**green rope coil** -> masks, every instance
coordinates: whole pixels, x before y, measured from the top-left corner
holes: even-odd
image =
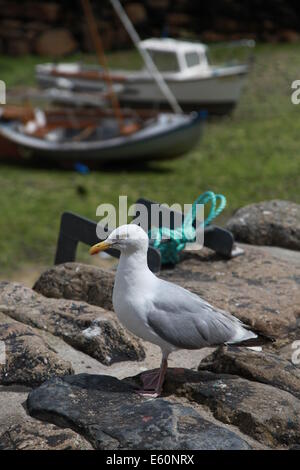
[[[224,195],[215,193],[211,191],[207,191],[198,197],[194,202],[191,209],[185,217],[182,226],[172,230],[166,227],[158,228],[152,228],[148,234],[153,243],[153,246],[161,252],[162,264],[175,264],[179,262],[179,257],[180,253],[185,247],[187,243],[195,242],[196,238],[196,227],[193,226],[196,219],[196,215],[197,204],[211,204],[210,210],[208,215],[203,222],[204,227],[210,224],[224,209],[226,205],[226,199]]]

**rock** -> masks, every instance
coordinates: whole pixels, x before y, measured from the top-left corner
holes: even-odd
[[[24,28],[28,31],[32,31],[36,33],[40,33],[48,28],[47,24],[44,23],[40,21],[28,21],[24,26]]]
[[[106,51],[112,49],[115,43],[115,29],[113,25],[109,22],[102,21],[98,20],[97,23],[98,30],[101,37],[103,48]],[[86,51],[94,53],[95,47],[94,49],[94,44],[88,27],[85,21],[81,26],[82,41],[82,45]]]
[[[61,14],[61,6],[56,2],[49,2],[27,1],[26,3],[22,2],[10,1],[2,1],[0,3],[1,11],[3,12],[3,16],[7,18],[12,18],[14,19],[19,18],[24,24],[24,20],[29,19],[33,19],[45,21],[49,23],[56,22],[59,18]]]
[[[170,0],[147,0],[147,5],[151,8],[159,10],[165,10],[169,7],[170,3]]]
[[[73,373],[71,365],[59,357],[32,328],[11,319],[0,313],[0,340],[5,344],[4,359],[0,364],[0,384],[8,385],[9,384],[20,384],[32,386],[38,385],[53,376],[62,376]]]
[[[44,296],[52,298],[60,298],[84,301],[92,305],[96,305],[109,310],[113,310],[112,299],[112,295],[114,283],[114,273],[94,266],[87,265],[76,263],[67,263],[55,266],[45,271],[36,282],[33,289]]]
[[[130,48],[132,47],[132,43],[128,34],[119,20],[116,25],[114,27],[114,33],[113,48],[119,51],[122,46],[122,49]]]
[[[61,28],[54,29],[50,29],[46,31],[41,33],[38,37],[35,42],[35,52],[40,55],[46,55],[53,56],[57,57],[72,53],[78,48],[77,42],[69,30]]]
[[[24,38],[22,39],[12,39],[8,41],[7,46],[7,53],[13,56],[22,56],[30,53],[30,46],[29,41],[24,40]]]
[[[214,22],[214,26],[216,30],[222,32],[222,33],[226,32],[230,33],[235,32],[240,30],[241,26],[241,22],[239,19],[239,21],[229,18],[223,17],[216,18]]]
[[[5,19],[1,21],[0,26],[0,36],[6,39],[12,39],[21,38],[23,33],[22,23],[20,20],[12,19]]]
[[[279,37],[281,41],[291,43],[295,43],[299,42],[300,36],[298,32],[294,30],[290,29],[284,29],[286,30],[281,30],[279,34]]]
[[[84,302],[72,301],[61,299],[50,299],[42,296],[18,283],[0,282],[0,304],[7,315],[19,321],[49,332],[64,339],[67,343],[97,359],[105,365],[110,365],[116,362],[127,360],[139,360],[144,358],[144,351],[140,341],[125,331],[116,319],[114,314],[98,307],[92,306]]]
[[[295,365],[290,361],[283,358],[276,354],[269,352],[257,352],[244,348],[223,347],[225,348],[219,348],[211,355],[206,357],[199,366],[199,370],[208,370],[215,373],[239,375],[241,377],[254,381],[268,384],[289,392],[300,399],[300,368]]]
[[[250,445],[234,432],[205,419],[195,410],[188,406],[170,402],[164,399],[147,400],[137,395],[129,384],[120,381],[113,377],[82,374],[66,379],[53,379],[30,393],[27,402],[29,412],[32,416],[55,423],[59,423],[77,430],[92,443],[94,448],[103,450],[140,449],[170,450],[221,449],[250,449]]]
[[[164,386],[165,395],[173,394],[184,397],[210,409],[215,418],[225,423],[237,426],[241,432],[248,435],[267,446],[273,447],[290,446],[299,443],[300,435],[300,401],[292,394],[269,385],[248,380],[233,375],[221,374],[215,374],[208,372],[195,372],[182,369],[180,374],[177,368],[176,373],[170,368]]]
[[[202,32],[201,33],[201,40],[205,42],[219,42],[226,41],[227,39],[226,35],[222,34],[224,33],[219,33],[215,31],[211,30],[206,30]]]
[[[167,16],[167,20],[170,25],[175,26],[187,26],[191,24],[193,19],[190,15],[182,13],[178,13],[174,12],[173,13],[169,13]]]
[[[300,344],[299,337],[297,334],[295,341],[286,342],[283,346],[276,348],[276,353],[280,358],[292,363],[294,365],[298,367],[299,369],[300,361]]]
[[[300,250],[300,205],[289,201],[273,200],[247,206],[239,209],[227,223],[227,227],[235,236],[237,240],[247,243],[257,245],[271,245],[283,247],[295,250]]]
[[[61,14],[61,6],[59,3],[49,2],[33,2],[28,5],[26,10],[29,12],[29,18],[35,18],[39,20],[44,21],[51,23],[56,22],[59,18]]]
[[[147,20],[147,13],[145,8],[143,4],[135,2],[136,3],[130,3],[125,6],[125,9],[128,16],[133,24],[135,25],[143,23]]]
[[[28,417],[27,413],[24,406],[26,402],[27,397],[31,387],[22,385],[13,385],[0,385],[0,435],[2,435],[7,429],[16,424],[24,422]]]
[[[299,284],[300,280],[300,264],[292,263],[288,260],[273,255],[269,249],[264,250],[260,247],[245,246],[245,255],[236,258],[225,260],[205,248],[198,253],[194,252],[185,254],[182,261],[172,270],[162,271],[161,277],[170,281],[177,283],[201,296],[213,305],[228,311],[252,327],[260,330],[266,334],[273,336],[282,343],[299,338],[300,296]]]
[[[19,17],[23,17],[24,15],[24,11],[26,7],[25,5],[19,2],[12,2],[14,1],[9,2],[5,2],[2,0],[0,3],[0,7],[2,12],[6,11],[5,12],[5,17],[14,19]]]
[[[24,423],[11,426],[5,433],[0,436],[0,450],[91,450],[92,446],[82,437],[70,429],[62,429],[52,424],[43,423],[35,420],[31,420]]]
[[[269,30],[274,31],[276,28],[276,26],[274,22],[268,19],[265,19],[263,22],[263,29],[265,30]]]

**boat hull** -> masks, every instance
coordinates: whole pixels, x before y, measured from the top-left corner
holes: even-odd
[[[179,77],[165,78],[166,83],[184,111],[188,112],[203,109],[207,110],[211,115],[223,115],[231,112],[237,104],[245,85],[248,71],[248,65],[222,68],[220,72],[214,72],[210,75],[206,77],[199,77],[181,78]],[[123,90],[119,96],[120,102],[124,105],[140,108],[151,107],[160,107],[160,109],[170,109],[165,97],[158,88],[157,85],[149,75],[141,73],[124,73]],[[101,80],[90,80],[80,77],[73,77],[69,79],[74,90],[97,91],[103,86]],[[59,87],[59,77],[51,75],[51,69],[48,64],[48,68],[40,66],[37,70],[37,80],[41,86],[55,86]],[[113,79],[121,76],[121,71],[110,73]]]
[[[197,104],[197,109],[200,110],[206,111],[209,117],[220,117],[228,115],[233,112],[233,111],[237,105],[237,101],[228,101],[212,103],[213,102],[204,101]],[[128,107],[138,109],[151,109],[156,108],[162,111],[170,111],[170,106],[168,102],[164,101],[159,102],[154,104],[153,101],[143,101],[142,99],[137,101],[132,101],[129,99],[120,99],[120,103],[121,103],[123,107]],[[195,111],[195,104],[190,102],[180,101],[180,106],[185,113],[187,113]]]
[[[192,79],[183,81],[167,80],[167,83],[171,91],[175,96],[184,111],[191,111],[197,109],[205,109],[212,114],[226,114],[234,109],[240,97],[246,81],[246,73],[233,74],[235,75],[215,77],[200,80]],[[159,106],[163,109],[168,107],[167,101],[157,88],[156,84],[151,81],[138,81],[133,84],[127,84],[123,92],[120,96],[121,102],[128,105],[142,107],[149,106]]]
[[[169,159],[178,157],[195,147],[201,136],[204,122],[204,117],[196,113],[190,115],[161,115],[157,124],[141,130],[130,136],[113,138],[104,141],[64,142],[51,142],[21,133],[14,125],[0,124],[0,135],[21,148],[20,153],[27,157],[41,157],[47,159],[68,161],[94,161],[103,162],[136,160],[140,161]]]

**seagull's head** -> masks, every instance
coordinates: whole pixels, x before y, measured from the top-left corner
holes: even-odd
[[[114,248],[119,249],[121,253],[125,253],[130,254],[139,251],[147,252],[148,248],[149,241],[148,236],[142,228],[135,224],[130,224],[128,225],[123,225],[119,227],[112,231],[105,241],[103,241],[91,247],[90,254],[93,255],[106,250],[110,248]]]

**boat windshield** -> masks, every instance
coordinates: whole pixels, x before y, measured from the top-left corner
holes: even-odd
[[[198,52],[189,52],[185,54],[185,56],[187,67],[191,68],[189,67],[199,66],[201,61],[200,56]]]
[[[155,64],[158,69],[159,70],[163,72],[178,72],[179,70],[179,66],[177,56],[176,54],[172,52],[162,51],[152,50],[148,50],[148,51],[152,58]]]

